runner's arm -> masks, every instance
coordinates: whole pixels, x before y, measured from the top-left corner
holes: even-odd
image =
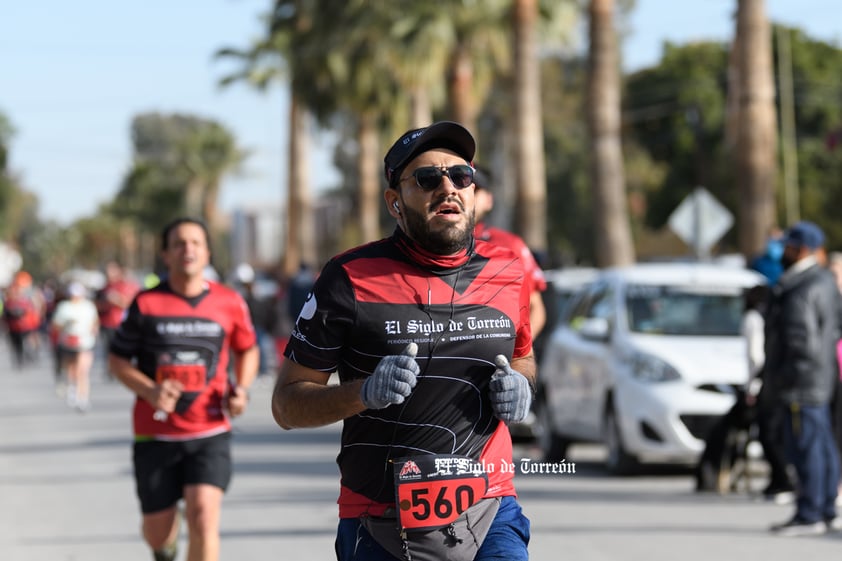
[[[233,353],[234,367],[234,372],[236,384],[228,401],[229,412],[233,416],[241,415],[245,410],[249,397],[248,390],[256,377],[259,367],[259,350],[256,344],[245,351],[238,353]]]
[[[541,293],[539,290],[532,290],[530,297],[530,317],[531,331],[533,339],[538,336],[546,324],[546,310]]]
[[[277,424],[284,429],[325,426],[366,410],[360,396],[363,379],[337,385],[327,385],[330,375],[304,366],[287,359],[283,363],[277,379],[272,398],[272,414]]]
[[[534,394],[536,387],[536,371],[537,371],[534,354],[531,350],[530,353],[524,357],[514,358],[510,361],[511,368],[526,377]]]
[[[109,371],[127,387],[139,397],[147,401],[155,408],[169,413],[173,411],[181,394],[182,386],[177,380],[165,380],[162,384],[158,384],[132,365],[131,361],[110,352],[109,357]]]

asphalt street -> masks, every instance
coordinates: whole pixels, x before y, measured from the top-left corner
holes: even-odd
[[[130,411],[132,396],[118,383],[106,381],[99,363],[93,375],[92,409],[83,415],[67,407],[55,392],[48,358],[21,372],[13,370],[4,347],[0,345],[0,510],[0,561],[147,561],[152,558],[139,536],[140,518],[133,487],[130,458]],[[792,507],[770,504],[746,492],[724,496],[694,493],[692,475],[685,470],[654,470],[632,477],[611,477],[600,467],[601,449],[595,446],[574,446],[563,468],[529,462],[530,469],[545,473],[524,473],[531,450],[521,447],[516,448],[516,482],[524,509],[532,524],[531,560],[574,559],[578,561],[627,560],[737,560],[761,558],[765,561],[832,558],[839,555],[842,535],[807,538],[782,538],[769,535],[768,527],[789,517]],[[235,421],[235,475],[223,506],[221,558],[226,561],[334,559],[333,544],[337,513],[338,472],[334,462],[339,438],[339,425],[313,430],[283,431],[274,424],[269,411],[271,379],[256,383],[249,412]]]

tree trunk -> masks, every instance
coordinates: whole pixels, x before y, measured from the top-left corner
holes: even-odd
[[[737,47],[739,107],[736,154],[737,158],[737,182],[740,190],[738,232],[740,250],[747,259],[762,252],[769,232],[776,222],[775,184],[777,139],[770,25],[766,17],[763,0],[738,0],[736,39],[733,44]]]
[[[614,14],[614,0],[590,0],[590,49],[588,85],[588,121],[590,133],[591,171],[595,233],[595,250],[597,265],[601,267],[631,264],[636,261],[628,213],[621,139],[621,110],[618,55],[613,18]]]
[[[420,86],[413,89],[410,97],[411,109],[411,121],[410,128],[417,128],[424,127],[432,123],[432,111],[429,93],[425,87]]]
[[[184,207],[187,215],[192,217],[204,219],[202,206],[203,192],[205,188],[203,180],[191,171],[191,176],[185,188],[184,197]]]
[[[308,161],[309,136],[306,121],[306,111],[301,105],[296,95],[292,92],[290,100],[289,141],[289,154],[287,199],[286,249],[284,253],[282,269],[287,276],[291,276],[297,272],[301,263],[315,264],[315,236],[311,203]]]
[[[476,122],[478,111],[477,103],[474,98],[472,89],[473,81],[473,65],[470,54],[464,45],[458,44],[452,55],[449,71],[448,82],[448,94],[451,119],[461,124],[475,135],[477,131]]]
[[[220,185],[220,180],[217,178],[207,183],[202,196],[202,216],[211,232],[216,233],[222,230],[219,217],[218,206],[218,200]]]
[[[214,263],[216,267],[226,268],[231,264],[226,262],[230,259],[230,254],[228,250],[224,245],[223,226],[220,222],[219,214],[217,204],[220,185],[219,179],[214,179],[205,183],[205,188],[202,194],[202,217],[208,229],[210,237],[210,242],[213,249]]]
[[[138,251],[139,243],[137,234],[134,224],[126,220],[118,222],[119,238],[119,244],[117,254],[118,261],[128,270],[134,270],[138,269]]]
[[[538,16],[538,0],[516,0],[514,7],[514,87],[516,134],[515,150],[516,194],[516,230],[531,249],[544,252],[547,248],[546,205],[547,193],[542,120],[540,62],[537,50],[536,27]]]
[[[358,157],[359,181],[359,207],[362,242],[366,243],[379,239],[381,235],[379,220],[381,205],[383,201],[380,183],[380,161],[378,135],[376,120],[373,114],[367,113],[360,116],[358,135],[359,150]]]

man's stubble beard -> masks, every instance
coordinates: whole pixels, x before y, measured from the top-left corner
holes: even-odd
[[[464,227],[453,225],[445,229],[437,231],[431,231],[430,226],[424,215],[412,209],[404,207],[403,214],[403,222],[408,236],[424,249],[437,255],[453,255],[470,246],[475,223],[475,214],[473,210],[467,213],[468,220]]]

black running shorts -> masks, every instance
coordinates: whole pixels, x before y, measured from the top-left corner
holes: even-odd
[[[183,487],[192,484],[211,484],[225,491],[230,483],[232,472],[230,445],[231,433],[227,432],[210,437],[185,441],[140,441],[134,443],[133,456],[137,495],[140,501],[142,513],[147,514],[173,507],[183,496]]]

